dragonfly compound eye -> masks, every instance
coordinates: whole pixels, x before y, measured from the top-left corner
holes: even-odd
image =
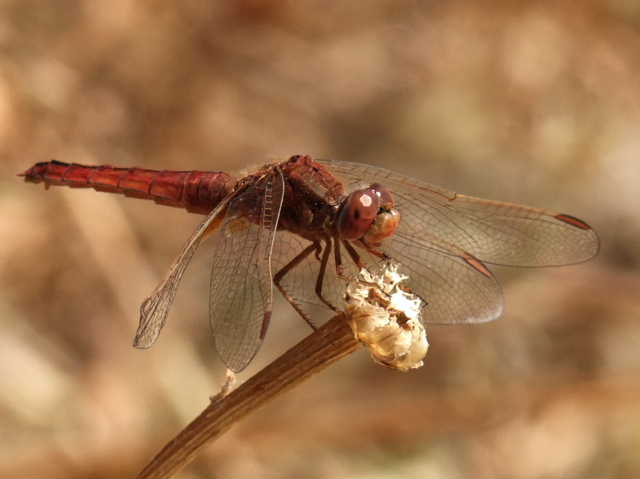
[[[372,188],[366,188],[352,192],[345,200],[339,213],[337,223],[338,233],[342,239],[354,240],[362,238],[367,232],[373,223],[380,208],[380,199],[376,193]]]
[[[395,203],[393,197],[391,193],[387,188],[382,185],[378,183],[375,183],[370,186],[371,191],[372,189],[380,200],[380,208],[387,210],[391,210],[395,207]]]

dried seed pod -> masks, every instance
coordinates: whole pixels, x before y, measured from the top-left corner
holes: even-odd
[[[347,313],[350,325],[356,338],[368,348],[374,360],[386,366],[404,371],[421,367],[428,348],[428,343],[425,330],[421,320],[422,300],[402,287],[402,283],[408,277],[397,273],[397,265],[391,261],[383,264],[378,272],[372,273],[363,269],[347,286],[345,297]]]

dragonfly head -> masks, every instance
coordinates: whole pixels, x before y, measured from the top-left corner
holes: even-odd
[[[340,238],[350,240],[363,240],[368,244],[375,246],[380,244],[384,239],[392,235],[398,227],[400,219],[400,214],[395,208],[395,203],[391,194],[388,189],[378,183],[374,183],[368,187],[354,191],[344,199],[338,211],[337,224],[337,231]]]

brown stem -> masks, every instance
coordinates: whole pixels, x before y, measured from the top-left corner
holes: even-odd
[[[143,478],[162,477],[169,477],[194,459],[198,453],[206,444],[220,436],[236,422],[280,393],[292,387],[341,358],[355,351],[359,345],[343,314],[339,314],[226,396],[214,399],[202,413],[188,425],[158,453],[138,476]]]

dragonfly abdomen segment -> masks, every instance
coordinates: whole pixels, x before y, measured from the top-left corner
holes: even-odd
[[[233,190],[236,182],[230,175],[222,172],[180,171],[163,171],[138,168],[122,168],[107,166],[89,166],[53,161],[38,163],[22,174],[26,181],[36,183],[44,182],[46,186],[60,185],[78,188],[92,188],[98,191],[124,194],[126,196],[152,200],[159,204],[184,208],[189,212],[207,214],[226,196]]]

